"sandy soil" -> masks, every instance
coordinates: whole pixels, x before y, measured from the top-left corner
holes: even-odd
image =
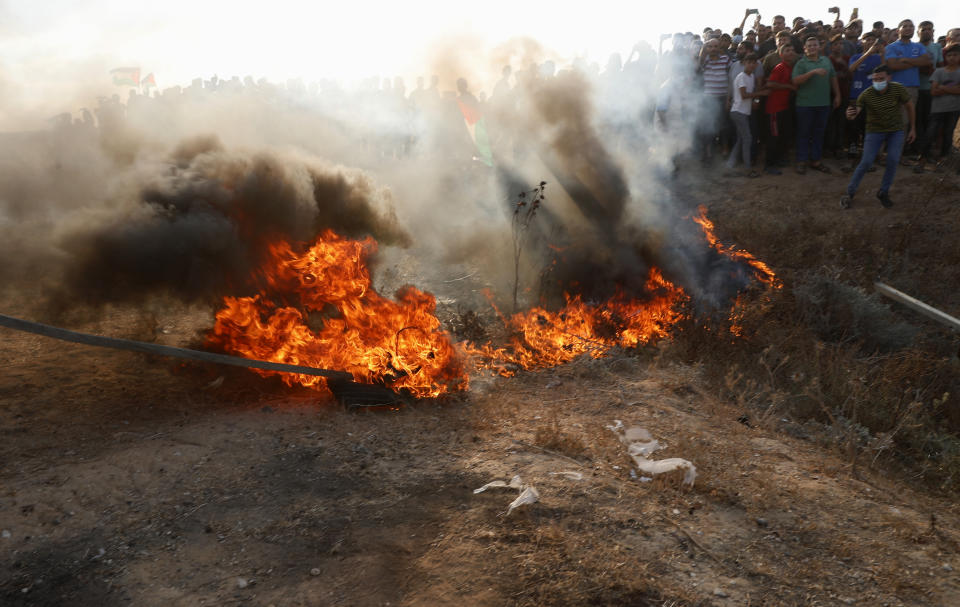
[[[905,479],[861,466],[856,471],[830,447],[738,420],[745,412],[712,396],[695,368],[676,364],[653,349],[639,356],[620,355],[506,379],[478,379],[469,393],[442,403],[416,402],[397,412],[348,414],[333,400],[248,373],[78,346],[2,330],[0,394],[0,603],[7,605],[741,605],[952,605],[960,594],[960,507],[948,496],[932,495]],[[787,176],[754,180],[713,179],[715,200],[689,198],[712,206],[720,234],[734,237],[752,203],[758,220],[780,216],[767,242],[741,243],[778,267],[834,262],[863,282],[893,274],[865,256],[853,267],[858,250],[797,249],[778,245],[786,231],[834,229],[839,239],[881,238],[922,229],[922,237],[942,247],[943,222],[956,222],[955,186],[931,204],[922,199],[927,176],[903,176],[892,211],[867,202],[843,213],[835,203],[846,176]],[[625,447],[607,426],[618,420],[645,428],[668,447],[655,457],[680,457],[694,462],[699,476],[691,489],[675,478],[635,479]],[[187,312],[157,319],[167,332],[152,336],[153,320],[136,311],[117,309],[105,321],[71,328],[109,335],[187,344],[207,319]],[[518,489],[472,490],[516,475],[537,489],[541,501],[505,514]],[[912,285],[952,314],[960,313],[957,289],[918,277]],[[29,317],[30,301],[9,297],[4,311]]]

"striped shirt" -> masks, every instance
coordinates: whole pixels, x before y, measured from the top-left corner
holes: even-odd
[[[715,96],[726,97],[729,89],[728,76],[728,71],[731,61],[728,55],[721,52],[717,59],[712,59],[708,56],[702,67],[704,90],[705,94],[709,96]]]
[[[885,91],[881,93],[871,86],[863,91],[857,98],[857,105],[866,110],[866,133],[885,133],[903,130],[903,120],[900,105],[910,102],[910,97],[906,89],[902,84],[890,81]]]

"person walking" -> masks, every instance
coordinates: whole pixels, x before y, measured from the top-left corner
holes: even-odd
[[[848,209],[867,170],[873,163],[882,145],[886,143],[887,157],[880,188],[876,195],[885,209],[894,206],[889,194],[897,169],[904,143],[911,143],[915,138],[915,108],[907,89],[901,83],[891,82],[891,70],[885,63],[872,70],[872,87],[865,90],[858,96],[855,107],[848,108],[846,115],[847,120],[855,120],[862,110],[866,109],[866,131],[861,159],[840,201],[841,208]],[[905,137],[902,112],[905,108],[909,128]]]

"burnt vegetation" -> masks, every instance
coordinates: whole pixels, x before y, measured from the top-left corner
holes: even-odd
[[[758,424],[819,443],[843,453],[851,473],[857,475],[862,466],[897,471],[905,477],[921,479],[931,488],[952,493],[960,488],[960,365],[956,333],[874,293],[873,281],[883,280],[947,311],[957,309],[956,291],[946,279],[960,259],[957,247],[944,246],[918,235],[943,232],[951,201],[948,195],[929,196],[933,184],[902,195],[919,206],[898,217],[878,217],[873,213],[849,223],[836,221],[827,211],[810,213],[799,205],[757,201],[747,206],[722,201],[710,207],[721,237],[732,240],[773,266],[785,287],[772,291],[750,289],[741,296],[735,310],[741,337],[732,336],[723,318],[687,319],[661,356],[699,365],[718,394],[742,406],[745,424]]]

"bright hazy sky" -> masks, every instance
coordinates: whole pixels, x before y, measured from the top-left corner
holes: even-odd
[[[567,59],[580,55],[604,65],[609,54],[618,50],[625,58],[636,41],[647,40],[655,49],[659,33],[683,30],[699,32],[708,24],[728,31],[740,23],[744,10],[716,0],[650,4],[609,0],[565,1],[484,0],[471,2],[412,0],[391,1],[349,0],[342,3],[275,0],[256,1],[160,0],[148,4],[134,0],[0,0],[0,94],[4,86],[29,84],[34,93],[56,91],[56,83],[111,92],[108,69],[121,66],[140,66],[143,74],[154,72],[160,87],[188,83],[194,77],[249,75],[278,81],[301,75],[307,82],[325,76],[340,78],[403,75],[412,89],[414,76],[432,71],[427,56],[438,37],[467,54],[485,55],[481,50],[516,36],[530,36]],[[960,14],[946,2],[919,1],[908,4],[886,0],[859,6],[866,22],[933,19],[938,36],[960,23]],[[779,12],[789,19],[800,14],[811,19],[828,19],[827,5],[810,4],[810,10],[784,2],[756,4],[767,24]],[[841,17],[846,21],[852,7],[841,5]]]

